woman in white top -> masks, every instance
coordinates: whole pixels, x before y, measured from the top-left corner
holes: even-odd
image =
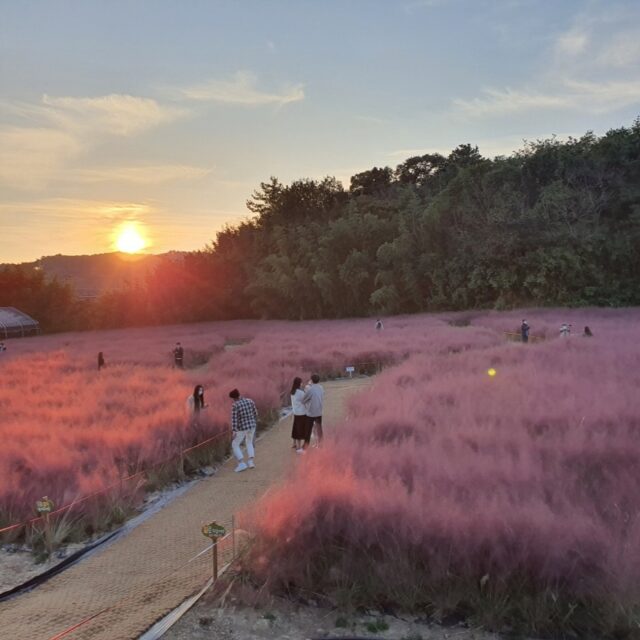
[[[299,377],[294,378],[291,390],[291,400],[294,417],[292,432],[292,438],[294,442],[294,447],[297,453],[304,453],[304,443],[307,438],[308,425],[306,408],[302,400],[304,397],[304,392],[301,386],[303,380]]]
[[[186,406],[187,404],[187,411],[190,421],[193,425],[197,425],[200,412],[208,406],[205,402],[204,395],[204,389],[202,385],[196,385],[192,395],[188,396]]]

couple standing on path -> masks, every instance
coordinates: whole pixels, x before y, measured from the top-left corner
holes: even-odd
[[[313,374],[308,384],[302,390],[302,378],[296,377],[293,382],[291,392],[291,399],[294,418],[292,430],[293,447],[298,454],[303,454],[310,444],[312,434],[315,430],[317,446],[321,444],[323,436],[322,421],[324,394],[324,388],[319,384],[320,379],[318,374]]]

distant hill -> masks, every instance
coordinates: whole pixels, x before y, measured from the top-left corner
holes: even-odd
[[[164,259],[182,260],[185,253],[176,251],[158,255],[133,255],[115,252],[102,254],[73,256],[61,255],[47,256],[33,262],[23,263],[19,266],[28,269],[42,270],[48,279],[56,278],[61,283],[67,283],[72,285],[79,298],[93,298],[106,291],[116,291],[139,282],[143,283],[147,274],[154,269]]]

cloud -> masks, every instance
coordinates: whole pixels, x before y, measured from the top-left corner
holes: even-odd
[[[69,221],[89,223],[119,222],[124,220],[131,221],[142,221],[154,211],[153,205],[143,202],[138,202],[65,198],[46,198],[30,201],[14,201],[0,204],[0,214],[29,215],[34,217],[44,224],[56,224]]]
[[[80,153],[82,148],[81,142],[67,132],[48,128],[30,128],[8,127],[0,131],[0,184],[19,189],[38,189],[58,175],[65,163]]]
[[[452,0],[413,0],[404,5],[404,11],[410,14],[423,9],[430,9],[450,2]]]
[[[594,2],[575,15],[566,29],[552,38],[546,51],[542,52],[539,71],[519,86],[503,87],[488,87],[471,99],[454,99],[453,105],[458,114],[476,118],[503,116],[548,111],[572,111],[598,115],[640,105],[640,29],[630,25],[637,25],[640,18],[640,8],[636,5],[603,5]]]
[[[303,100],[305,96],[302,83],[290,86],[280,93],[272,93],[259,90],[256,86],[256,77],[249,72],[241,71],[233,75],[231,79],[223,80],[212,80],[178,90],[182,98],[195,101],[250,106],[272,105],[281,106]]]
[[[571,106],[567,96],[558,94],[547,94],[524,90],[513,90],[508,88],[503,90],[495,89],[486,89],[483,93],[483,97],[475,98],[468,100],[454,99],[453,104],[456,109],[468,115],[477,117],[486,116],[494,116],[541,109],[562,109]]]
[[[601,66],[617,68],[636,67],[640,64],[640,29],[633,31],[626,31],[619,33],[615,39],[602,48],[596,60]]]
[[[48,115],[52,121],[66,129],[125,136],[132,135],[173,121],[185,115],[185,110],[174,107],[164,106],[152,99],[120,94],[111,94],[98,97],[57,97],[43,96],[42,104],[51,109]]]
[[[87,169],[81,169],[73,173],[72,180],[87,183],[115,182],[145,185],[160,184],[174,182],[182,182],[200,179],[210,174],[212,170],[195,166],[183,165],[152,165],[148,166],[137,166],[111,167]]]
[[[44,95],[39,103],[0,100],[0,111],[14,123],[0,128],[0,183],[18,189],[40,189],[54,180],[68,179],[70,162],[83,154],[95,143],[107,136],[132,136],[155,127],[172,122],[188,113],[185,109],[161,105],[153,99],[120,94],[113,94],[97,97],[55,97]],[[161,169],[152,177],[157,167],[128,171],[129,181],[148,182],[162,182],[186,177],[192,169],[169,166]],[[125,170],[120,173],[124,179],[128,175]],[[99,169],[93,180],[98,181]]]
[[[501,90],[489,89],[484,91],[484,97],[470,100],[454,100],[454,107],[467,115],[476,117],[495,116],[543,110],[580,110],[595,114],[605,113],[640,104],[640,80],[600,82],[565,80],[546,92],[532,92],[524,90]]]
[[[584,52],[588,46],[589,40],[589,35],[583,28],[573,28],[567,32],[560,35],[557,40],[555,46],[556,52],[561,55],[564,54],[574,56]]]

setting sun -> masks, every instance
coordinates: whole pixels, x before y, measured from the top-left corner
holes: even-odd
[[[127,225],[121,229],[117,236],[116,247],[119,251],[126,253],[136,253],[142,250],[147,244],[135,226],[131,225]]]

